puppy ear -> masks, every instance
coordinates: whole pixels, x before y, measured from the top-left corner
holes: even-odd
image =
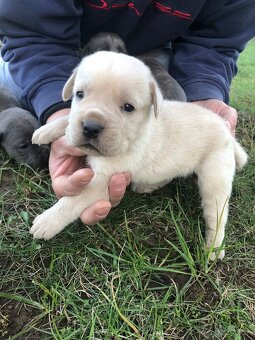
[[[64,101],[65,101],[69,100],[72,96],[72,92],[77,72],[77,68],[75,69],[74,69],[73,73],[69,79],[67,81],[63,89],[62,93],[62,97]]]
[[[154,107],[154,112],[155,118],[157,118],[160,111],[161,104],[163,100],[163,98],[160,90],[155,80],[152,80],[150,84],[151,93],[152,97],[152,104]]]

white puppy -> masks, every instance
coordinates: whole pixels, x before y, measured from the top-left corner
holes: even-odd
[[[231,194],[232,183],[236,167],[240,170],[247,161],[247,154],[231,135],[222,118],[203,108],[191,103],[174,102],[163,100],[157,85],[148,67],[136,58],[112,52],[98,52],[83,59],[63,89],[63,97],[65,101],[73,95],[70,117],[56,120],[38,129],[33,135],[33,144],[48,144],[65,133],[70,144],[83,150],[88,162],[95,174],[93,179],[79,195],[61,198],[55,205],[36,218],[31,229],[34,238],[50,239],[79,217],[83,210],[97,200],[108,200],[108,183],[111,175],[118,172],[129,171],[132,175],[133,188],[139,192],[149,192],[164,185],[177,176],[186,176],[194,172],[197,176],[206,226],[206,247],[221,247],[224,237],[224,231],[228,214],[228,201]],[[218,256],[223,259],[225,250],[221,250]],[[211,253],[211,259],[215,258],[215,253]]]

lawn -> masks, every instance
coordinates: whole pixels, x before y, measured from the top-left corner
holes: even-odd
[[[255,339],[255,175],[254,171],[255,159],[254,131],[255,127],[255,41],[252,40],[238,62],[240,70],[233,83],[230,103],[239,110],[237,137],[249,154],[249,164],[235,177],[226,240],[226,256],[223,261],[209,263],[203,244],[204,225],[198,192],[194,178],[178,179],[151,195],[138,195],[129,191],[121,203],[105,221],[94,226],[84,226],[78,220],[50,242],[35,241],[28,232],[34,217],[52,204],[55,200],[47,171],[36,172],[23,165],[18,165],[2,151],[0,155],[0,338],[5,339],[144,339]]]

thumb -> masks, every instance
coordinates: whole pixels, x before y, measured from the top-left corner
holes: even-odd
[[[219,115],[225,120],[226,124],[230,130],[233,135],[235,134],[235,130],[237,123],[237,119],[238,115],[236,110],[233,108],[223,103],[222,107],[220,109]]]

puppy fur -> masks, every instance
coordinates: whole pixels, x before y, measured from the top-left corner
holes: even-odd
[[[89,55],[99,51],[110,51],[119,53],[123,53],[127,54],[128,52],[126,46],[124,42],[117,34],[108,32],[101,32],[92,36],[92,37],[88,42],[83,48],[81,51],[81,56],[82,58]]]
[[[0,112],[11,107],[20,107],[20,105],[17,99],[14,94],[13,94],[5,87],[0,85]]]
[[[63,97],[65,101],[73,95],[70,118],[62,118],[40,128],[33,134],[33,143],[42,144],[49,143],[65,133],[70,145],[78,147],[82,150],[95,174],[92,180],[79,195],[61,198],[55,205],[36,218],[30,231],[35,238],[49,240],[80,216],[83,210],[96,201],[109,199],[108,184],[110,176],[117,172],[129,171],[132,175],[133,189],[139,192],[150,192],[168,183],[175,177],[183,177],[196,172],[206,224],[206,246],[211,249],[221,247],[225,236],[225,227],[228,215],[228,201],[231,195],[232,183],[236,168],[241,169],[247,161],[247,154],[230,133],[222,118],[206,109],[191,103],[163,100],[161,93],[148,67],[138,59],[122,54],[111,52],[98,52],[83,59],[80,64],[63,89]],[[218,253],[210,252],[211,259],[224,257],[224,249],[220,248]]]
[[[48,166],[48,162],[50,149],[48,145],[39,146],[33,145],[31,141],[34,131],[39,128],[39,124],[36,118],[29,112],[19,107],[19,103],[16,98],[7,88],[0,86],[0,144],[10,156],[14,158],[16,161],[27,164],[33,168],[45,168]]]
[[[181,101],[187,101],[186,95],[184,91],[178,83],[166,70],[159,62],[148,53],[136,57],[144,62],[150,69],[160,89],[164,99],[174,100]],[[116,34],[109,32],[100,32],[92,37],[84,47],[81,51],[81,57],[84,57],[99,51],[111,51],[119,53],[123,53],[128,54],[127,48],[123,40]]]

